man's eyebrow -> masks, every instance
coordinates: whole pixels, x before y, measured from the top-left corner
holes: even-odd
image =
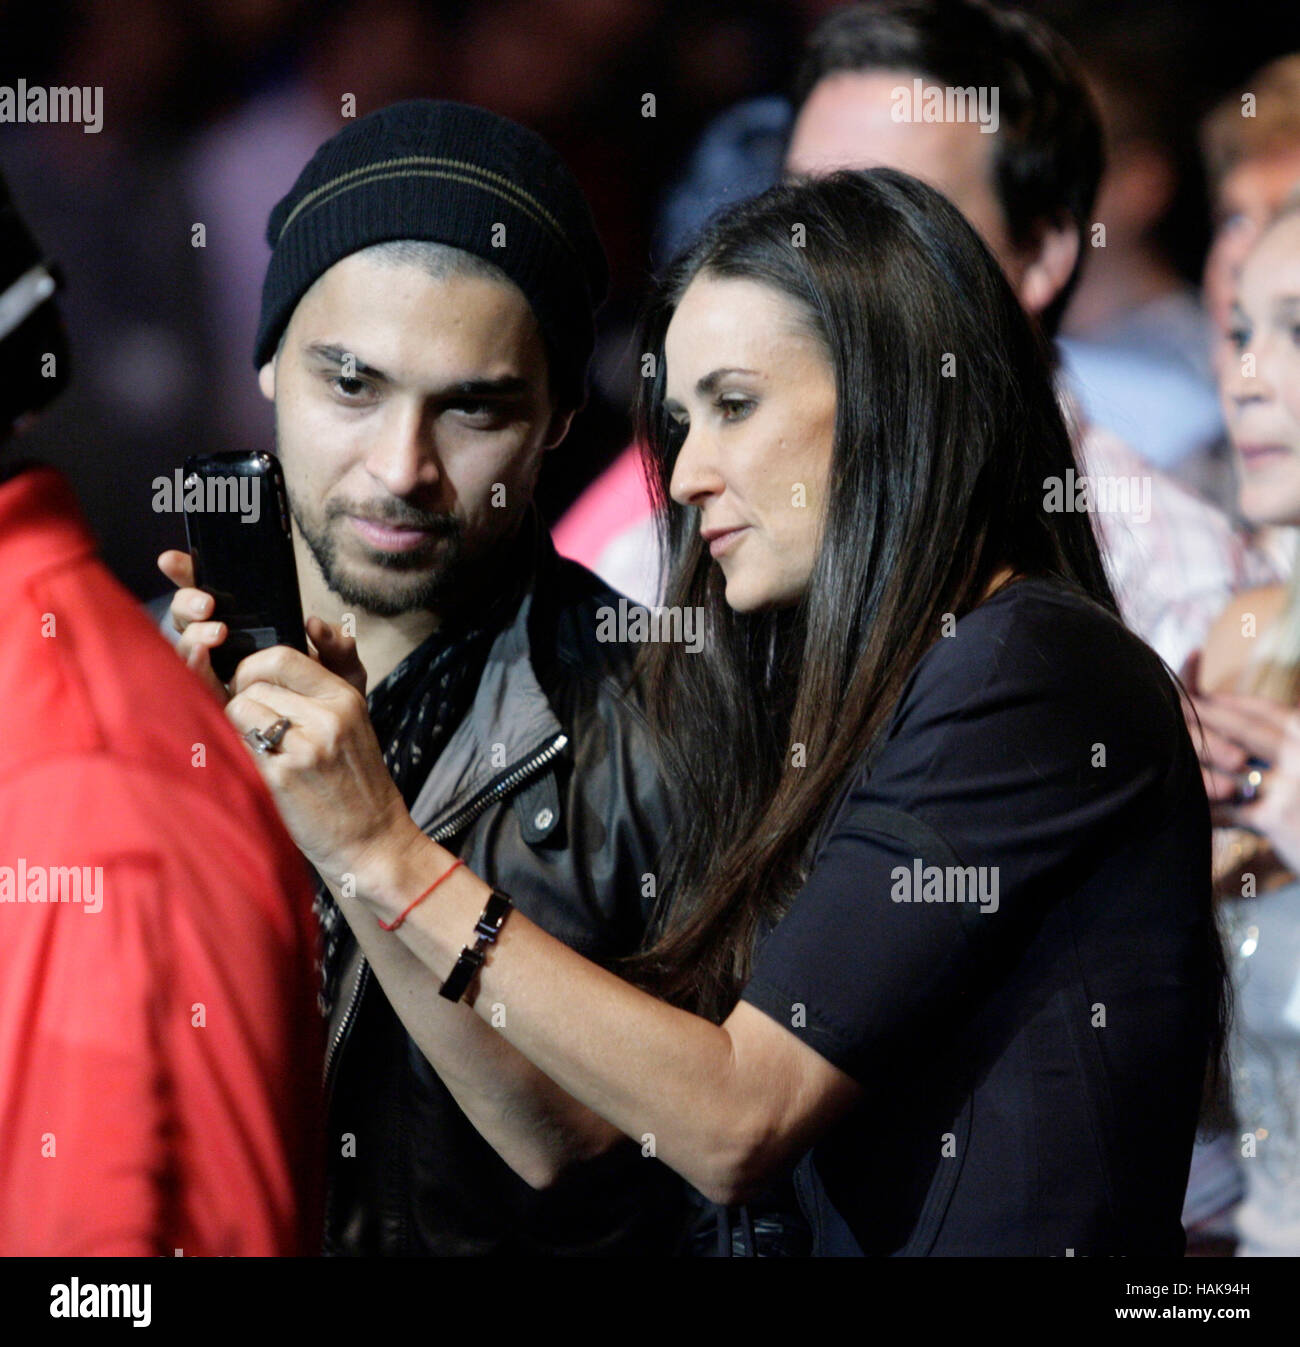
[[[716,389],[718,384],[728,375],[737,374],[758,376],[758,371],[750,369],[735,367],[727,367],[714,370],[698,379],[696,386],[696,393],[703,396],[711,395]]]
[[[531,386],[528,380],[520,376],[503,376],[495,379],[471,379],[448,385],[438,394],[443,397],[454,396],[466,397],[509,398],[522,396],[530,390]]]
[[[325,343],[310,343],[306,349],[306,353],[325,363],[342,367],[346,358],[352,362],[352,367],[356,375],[382,379],[387,377],[382,371],[368,365],[344,348]]]
[[[439,390],[437,397],[483,398],[495,398],[504,399],[522,396],[530,390],[530,382],[521,376],[506,375],[493,379],[470,379],[452,383]],[[308,354],[329,365],[341,367],[345,358],[352,358],[355,375],[386,381],[388,377],[383,371],[369,365],[341,347],[327,343],[312,343],[306,349]]]

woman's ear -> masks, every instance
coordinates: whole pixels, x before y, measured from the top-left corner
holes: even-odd
[[[271,360],[267,361],[260,369],[258,373],[259,386],[264,396],[273,403],[275,392],[275,366],[277,357],[273,356]]]

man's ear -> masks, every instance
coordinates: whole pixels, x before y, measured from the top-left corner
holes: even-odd
[[[267,361],[260,369],[258,373],[259,386],[264,396],[270,401],[274,401],[275,391],[275,368],[277,356],[273,356],[271,360]]]
[[[1074,223],[1067,218],[1054,224],[1044,224],[1039,232],[1037,246],[1029,256],[1016,288],[1023,307],[1035,316],[1043,312],[1067,284],[1079,259],[1079,235]]]
[[[553,413],[547,429],[546,436],[542,447],[544,451],[548,451],[558,446],[564,439],[567,434],[576,410],[575,408],[563,409],[556,409]]]

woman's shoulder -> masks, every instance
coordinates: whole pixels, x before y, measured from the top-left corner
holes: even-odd
[[[1145,722],[1147,731],[1167,731],[1181,718],[1174,681],[1158,656],[1107,607],[1063,581],[1048,577],[1025,577],[1007,585],[945,629],[920,660],[904,688],[894,718],[893,732],[906,734],[941,721],[950,726],[982,722],[1003,732],[1013,724],[1065,727],[1074,721],[1109,722],[1130,727]]]
[[[1027,670],[1049,677],[1087,678],[1099,664],[1118,672],[1124,668],[1159,667],[1159,658],[1110,608],[1063,580],[1047,576],[1026,576],[1009,583],[960,618],[946,624],[940,638],[925,657],[948,674],[979,681],[987,670],[990,657],[1005,666],[1022,660]]]
[[[1039,609],[1066,610],[1089,620],[1122,625],[1114,612],[1079,587],[1059,577],[1048,575],[1023,575],[1006,582],[967,614],[967,618],[997,619],[1006,611],[1021,612]]]
[[[957,838],[978,849],[1010,831],[1023,839],[1037,832],[1068,851],[1067,833],[1083,818],[1115,817],[1138,801],[1151,812],[1168,809],[1167,786],[1182,800],[1199,788],[1200,775],[1183,716],[1177,685],[1159,657],[1106,606],[1056,580],[1031,578],[1013,582],[963,616],[950,637],[934,643],[912,672],[885,730],[860,760],[840,825],[862,831],[865,816],[878,830],[882,810],[919,817],[965,854]]]
[[[1210,629],[1201,651],[1198,678],[1198,686],[1208,692],[1236,690],[1241,677],[1258,654],[1260,638],[1279,620],[1285,608],[1287,591],[1285,585],[1278,583],[1246,590],[1233,595]]]

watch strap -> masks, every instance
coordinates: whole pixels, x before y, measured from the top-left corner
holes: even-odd
[[[489,947],[495,942],[513,905],[511,899],[505,894],[494,887],[474,928],[475,943],[464,948],[447,978],[440,988],[440,996],[452,1001],[460,1001],[485,961]]]

